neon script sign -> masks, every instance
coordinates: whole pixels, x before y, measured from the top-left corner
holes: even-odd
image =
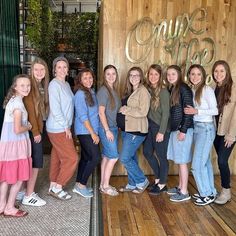
[[[128,34],[126,41],[125,51],[127,59],[132,63],[140,63],[146,60],[152,52],[153,48],[158,48],[164,44],[163,48],[164,52],[170,55],[172,63],[184,67],[186,73],[191,64],[198,63],[205,67],[210,65],[215,61],[216,48],[214,40],[208,36],[201,39],[194,37],[187,41],[187,36],[191,33],[198,36],[206,32],[206,28],[200,26],[202,22],[206,21],[207,11],[203,8],[198,8],[190,14],[186,13],[177,16],[174,23],[172,19],[169,22],[167,19],[163,20],[158,24],[154,24],[153,20],[149,17],[145,17],[135,23],[131,28]],[[142,49],[135,53],[133,49],[138,47]],[[165,65],[159,58],[158,64]],[[210,76],[207,80],[211,80]]]

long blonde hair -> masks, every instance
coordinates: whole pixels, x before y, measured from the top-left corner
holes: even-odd
[[[13,79],[12,84],[9,89],[3,103],[3,108],[5,109],[7,104],[12,97],[16,95],[16,91],[15,89],[17,82],[18,79],[21,78],[28,78],[30,80],[29,76],[25,74],[18,74],[20,75],[16,75]]]
[[[105,76],[106,70],[110,69],[114,69],[116,74],[116,79],[113,85],[113,89],[116,93],[118,89],[118,73],[116,67],[113,65],[109,65],[105,66],[103,73],[104,73],[103,76],[103,86],[105,86],[108,91],[110,103],[111,107],[110,107],[112,111],[115,107],[115,98],[113,96],[111,87],[109,86],[107,80],[106,81]]]
[[[162,69],[160,65],[156,64],[152,64],[149,68],[147,74],[147,78],[146,82],[147,88],[151,95],[151,107],[154,108],[155,111],[157,107],[158,107],[160,103],[160,99],[159,95],[161,90],[163,87],[162,73]],[[160,75],[159,80],[156,87],[154,88],[151,84],[149,80],[149,74],[151,69],[153,69]]]
[[[45,76],[43,80],[42,79],[42,84],[44,91],[44,104],[46,115],[47,117],[49,110],[49,101],[48,94],[49,76],[48,67],[46,63],[43,59],[39,58],[37,58],[32,62],[31,69],[31,73],[30,77],[31,81],[31,88],[34,95],[33,97],[33,101],[35,109],[36,115],[40,114],[39,113],[39,105],[41,101],[40,97],[40,93],[36,79],[34,76],[33,71],[35,64],[39,64],[44,66],[45,70]]]

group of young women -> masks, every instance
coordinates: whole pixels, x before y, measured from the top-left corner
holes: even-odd
[[[31,68],[31,76],[19,75],[14,78],[13,83],[4,101],[5,113],[0,145],[0,153],[4,153],[0,158],[0,213],[6,216],[19,217],[26,216],[27,212],[20,210],[15,207],[16,196],[25,180],[22,204],[33,206],[42,206],[47,203],[36,194],[34,190],[39,168],[43,168],[43,154],[42,139],[45,127],[52,146],[49,175],[50,183],[48,194],[60,200],[68,200],[72,197],[64,188],[74,173],[78,162],[77,153],[73,142],[71,126],[74,120],[74,131],[80,142],[80,159],[77,172],[76,183],[72,191],[84,197],[93,197],[93,189],[87,186],[88,179],[100,160],[100,152],[99,145],[101,141],[102,151],[100,192],[111,196],[115,196],[122,192],[142,193],[149,185],[149,193],[156,195],[167,191],[171,201],[179,202],[191,199],[188,190],[188,163],[192,162],[192,171],[199,192],[192,196],[196,205],[206,205],[214,201],[219,204],[223,204],[231,200],[230,187],[230,172],[228,164],[228,160],[235,144],[236,130],[236,104],[235,85],[232,79],[229,65],[224,61],[217,61],[212,68],[212,74],[216,84],[215,92],[210,86],[206,85],[206,72],[202,66],[195,64],[190,67],[187,74],[190,83],[190,87],[183,81],[181,68],[173,64],[167,68],[165,83],[161,66],[154,64],[149,67],[146,80],[141,67],[133,67],[128,71],[120,101],[118,93],[118,84],[119,80],[116,67],[108,64],[104,69],[103,83],[96,95],[93,88],[95,77],[91,69],[84,68],[77,76],[73,93],[66,79],[70,65],[65,57],[58,57],[53,62],[53,71],[54,79],[49,83],[48,67],[45,62],[39,58],[34,61]],[[109,184],[113,168],[118,158],[124,166],[128,175],[128,181],[126,185],[117,189]],[[211,161],[211,151],[213,142],[216,150],[221,177],[222,192],[218,195],[214,186],[214,179]],[[137,151],[143,142],[143,153],[154,173],[155,179],[151,185],[138,164]],[[178,186],[167,189],[168,160],[172,160],[179,166],[179,181]],[[118,152],[118,130],[121,130],[122,142],[121,148]],[[8,185],[11,185],[8,198]]]

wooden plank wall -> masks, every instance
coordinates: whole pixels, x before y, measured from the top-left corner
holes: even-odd
[[[128,69],[133,66],[140,66],[145,72],[150,64],[155,63],[160,63],[164,66],[171,64],[180,64],[184,72],[192,62],[201,63],[205,66],[206,71],[210,75],[211,68],[212,64],[215,60],[222,59],[226,60],[230,64],[234,80],[236,80],[236,0],[103,0],[101,5],[100,26],[99,49],[99,78],[102,78],[102,71],[104,66],[108,64],[114,64],[117,68],[119,73],[120,87],[122,89]],[[141,149],[139,153],[141,165],[147,175],[152,173],[142,155]],[[230,160],[232,172],[236,174],[236,151],[234,151]],[[160,23],[165,24],[166,21],[167,27],[167,31],[165,35],[162,30],[159,37],[160,41],[158,46],[158,29],[160,30]],[[118,164],[113,174],[125,174],[124,169]],[[176,29],[179,36],[176,41],[171,40],[167,41],[166,39],[174,35]],[[218,173],[215,153],[213,149],[213,160],[215,173]],[[176,167],[170,165],[170,173],[177,173]],[[130,40],[127,45],[127,38],[130,34]],[[169,26],[172,19],[172,29],[168,31],[171,27]],[[172,43],[172,47],[165,48]],[[149,52],[147,56],[145,58],[145,52]],[[177,27],[176,22],[181,26]],[[166,52],[169,48],[170,53]],[[132,30],[133,28],[133,33],[129,34]],[[153,33],[154,28],[157,30]]]

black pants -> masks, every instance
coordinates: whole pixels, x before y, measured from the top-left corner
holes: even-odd
[[[167,157],[167,150],[170,134],[168,131],[164,136],[164,140],[161,142],[156,142],[156,136],[158,132],[160,127],[156,123],[151,120],[149,120],[149,128],[148,133],[145,140],[143,144],[143,153],[154,173],[155,177],[155,178],[160,179],[159,183],[162,184],[166,184],[167,182],[168,171],[169,167]]]
[[[91,136],[92,135],[79,135],[77,136],[80,142],[81,148],[81,157],[80,161],[78,165],[78,169],[76,181],[84,185],[86,185],[89,177],[92,173],[99,162],[100,160],[100,153],[99,146],[98,144],[94,144],[92,139]]]
[[[43,143],[42,139],[39,143],[35,143],[34,140],[34,138],[32,133],[30,130],[29,135],[31,142],[32,156],[31,154],[32,160],[32,167],[35,168],[43,168]]]
[[[230,171],[228,163],[229,158],[232,151],[234,147],[235,143],[235,141],[229,148],[225,147],[224,136],[222,136],[216,135],[214,142],[214,146],[218,157],[218,164],[220,172],[221,178],[221,186],[224,188],[230,188]]]

